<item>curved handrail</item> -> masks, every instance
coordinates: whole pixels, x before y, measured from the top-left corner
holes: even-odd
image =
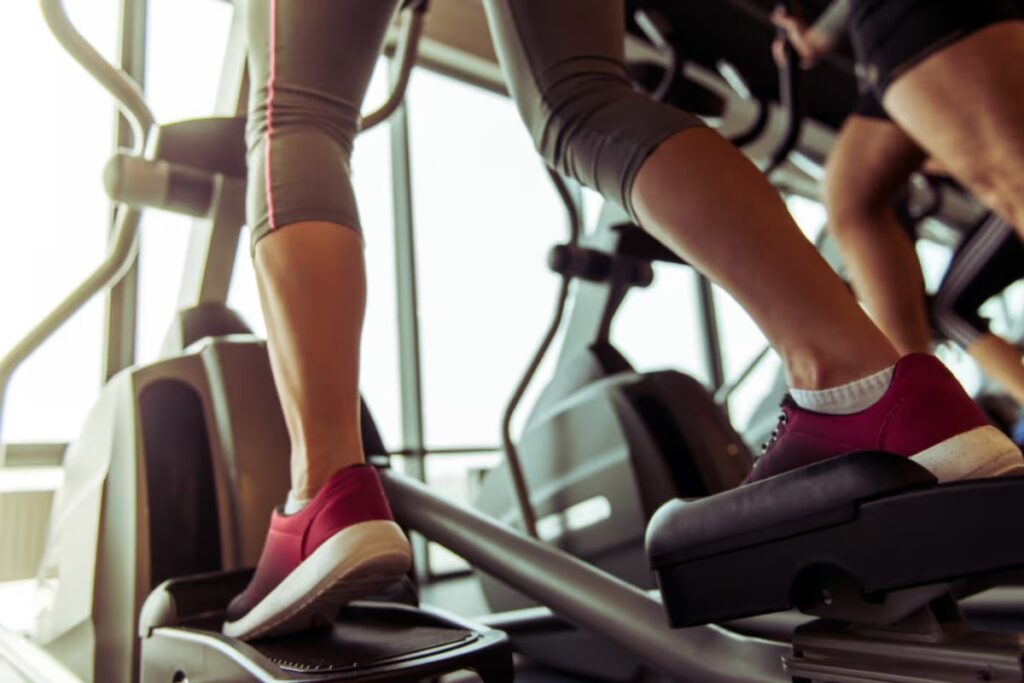
[[[71,23],[62,0],[40,0],[40,6],[46,22],[52,33],[64,49],[115,98],[131,126],[133,134],[133,148],[136,153],[142,153],[149,130],[155,123],[155,117],[145,101],[139,84],[123,70],[113,65],[98,52]]]
[[[110,250],[105,260],[77,286],[75,290],[71,293],[25,335],[0,361],[0,444],[2,444],[4,403],[8,386],[15,370],[77,311],[95,295],[120,280],[135,261],[138,250],[138,226],[141,214],[138,210],[121,205],[116,218]]]
[[[135,262],[138,252],[138,228],[141,215],[139,210],[119,203],[109,251],[104,261],[85,278],[74,290],[24,336],[0,361],[0,444],[2,444],[4,406],[8,386],[16,369],[75,313],[98,293],[116,284]],[[105,59],[72,24],[62,0],[39,0],[46,23],[62,47],[114,97],[129,123],[133,134],[132,155],[143,155],[150,132],[157,122],[137,82],[125,72]],[[397,108],[403,99],[414,63],[429,0],[418,0],[407,5],[396,52],[399,65],[396,84],[387,101],[364,119],[363,131],[387,119]]]
[[[786,127],[783,135],[773,149],[763,170],[764,174],[769,175],[784,163],[797,145],[803,128],[804,116],[803,95],[801,85],[802,79],[798,53],[788,38],[784,29],[778,28],[777,35],[784,41],[785,61],[779,68],[780,103],[786,116]],[[794,3],[790,0],[782,0],[776,6],[785,10],[791,10]]]
[[[518,450],[511,433],[512,420],[520,403],[536,374],[561,326],[569,297],[572,277],[563,272],[554,314],[543,339],[533,356],[504,411],[501,427],[501,437],[514,495],[525,533],[532,538],[539,538],[536,523],[536,513],[531,502],[528,483]],[[548,174],[566,210],[569,237],[568,244],[576,247],[583,229],[582,220],[575,201],[566,183],[557,171],[549,169]]]
[[[397,110],[404,98],[417,55],[425,18],[429,3],[425,1],[420,1],[403,10],[403,17],[395,53],[398,66],[392,91],[385,102],[376,110],[364,116],[360,128],[361,133],[386,120]]]
[[[658,12],[645,9],[635,11],[634,18],[640,30],[665,60],[664,72],[657,86],[649,93],[654,100],[665,101],[683,79],[682,70],[682,62],[678,47],[671,33],[671,27],[668,21]]]
[[[2,443],[4,405],[8,387],[15,370],[71,317],[98,293],[112,286],[120,280],[135,261],[138,251],[138,227],[140,220],[140,211],[120,204],[117,209],[109,250],[104,260],[63,300],[26,334],[7,354],[0,358],[0,443]],[[128,74],[105,59],[74,26],[67,14],[63,0],[40,0],[40,7],[48,27],[64,49],[115,98],[131,127],[133,135],[133,153],[140,154],[144,151],[149,133],[155,123],[155,117],[143,97],[141,88]]]
[[[753,103],[756,107],[756,113],[753,120],[746,129],[732,135],[728,139],[736,147],[742,149],[758,140],[767,128],[769,117],[769,107],[762,98],[755,98],[742,74],[730,63],[723,59],[716,63],[717,72],[737,96],[742,100]]]

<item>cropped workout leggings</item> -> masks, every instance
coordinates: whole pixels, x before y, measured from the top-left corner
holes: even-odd
[[[399,0],[252,0],[249,10],[250,73],[248,219],[254,242],[271,231],[298,221],[326,221],[361,230],[349,174],[349,161],[359,125],[359,113],[388,25]],[[622,58],[625,23],[623,0],[485,0],[490,26],[509,87],[537,147],[549,165],[631,211],[630,193],[637,171],[656,146],[682,129],[703,125],[695,116],[659,103],[632,89]]]

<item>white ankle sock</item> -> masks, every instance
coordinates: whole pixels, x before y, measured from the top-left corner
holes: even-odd
[[[877,402],[885,393],[889,387],[893,377],[895,366],[890,367],[864,378],[833,388],[822,390],[813,390],[791,389],[790,394],[799,407],[818,413],[841,415],[850,414],[862,411]]]
[[[284,506],[284,514],[289,515],[300,512],[310,501],[307,499],[296,499],[293,492],[290,490]]]

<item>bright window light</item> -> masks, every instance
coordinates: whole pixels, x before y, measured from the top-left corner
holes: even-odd
[[[414,74],[409,93],[411,148],[422,349],[425,424],[428,446],[463,446],[498,444],[503,409],[545,330],[553,310],[559,279],[547,270],[546,258],[549,247],[567,236],[565,212],[511,100],[421,69]],[[540,386],[548,372],[542,368],[535,386]]]
[[[146,98],[160,123],[213,116],[233,9],[233,4],[206,0],[149,0],[148,17],[146,73]],[[158,357],[163,341],[176,310],[192,220],[188,217],[162,211],[146,210],[140,227],[141,241],[140,256],[136,360],[141,363],[153,362]],[[187,36],[188,48],[183,50],[183,40]]]
[[[0,468],[0,494],[13,493],[40,492],[56,491],[63,481],[64,473],[62,467],[17,467],[15,468]]]
[[[4,63],[5,106],[0,109],[0,149],[4,149],[0,173],[0,198],[6,210],[0,229],[0,352],[4,354],[99,263],[103,258],[110,221],[110,203],[103,191],[100,172],[112,149],[113,105],[110,96],[63,51],[47,30],[37,2],[5,2],[0,5],[0,62]],[[3,440],[10,442],[70,440],[76,433],[100,386],[103,301],[99,298],[86,307],[24,364],[13,380],[3,421]],[[118,3],[89,0],[67,0],[66,6],[75,25],[109,58],[116,44]]]

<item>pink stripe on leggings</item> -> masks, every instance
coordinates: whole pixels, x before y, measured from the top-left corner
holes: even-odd
[[[268,91],[267,102],[267,118],[265,172],[265,181],[268,210],[269,229],[276,229],[275,214],[272,188],[271,165],[271,138],[274,129],[273,122],[276,70],[277,32],[276,28],[277,0],[270,0],[270,68],[267,86]]]

